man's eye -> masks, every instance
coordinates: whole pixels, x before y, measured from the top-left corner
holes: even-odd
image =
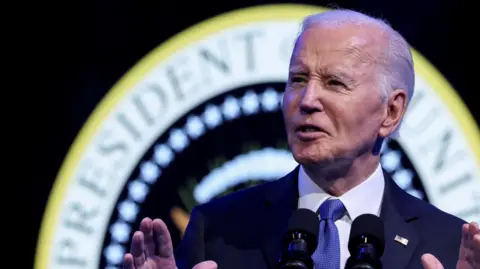
[[[300,83],[305,82],[305,78],[303,77],[293,77],[291,80],[292,83]]]
[[[328,85],[333,86],[344,86],[344,84],[338,80],[332,79],[330,80],[328,80],[327,83]]]

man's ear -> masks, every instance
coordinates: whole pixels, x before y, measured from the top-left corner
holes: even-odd
[[[382,123],[379,130],[379,136],[385,138],[392,134],[399,125],[405,113],[407,105],[407,101],[408,99],[406,90],[402,89],[396,89],[391,92],[389,99],[387,101],[387,109],[384,121]]]

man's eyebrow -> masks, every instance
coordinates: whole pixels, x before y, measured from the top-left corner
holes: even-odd
[[[293,63],[289,68],[289,73],[301,73],[305,74],[307,73],[307,69],[303,63],[297,62],[298,63]]]
[[[337,77],[345,79],[352,79],[352,76],[345,72],[346,71],[331,69],[333,70],[331,70],[327,73],[328,75]]]
[[[350,74],[338,68],[329,68],[325,70],[324,71],[323,73],[325,77],[333,78],[341,80],[349,84],[354,84],[356,81],[356,79]]]

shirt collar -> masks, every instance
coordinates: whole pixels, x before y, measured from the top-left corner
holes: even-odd
[[[351,220],[353,220],[360,215],[369,213],[379,216],[385,183],[382,169],[380,163],[375,171],[363,182],[338,198],[341,200],[344,205]],[[300,166],[298,177],[299,203],[299,208],[307,208],[315,212],[324,201],[332,196],[327,193],[316,184],[312,180],[305,172],[302,166]]]

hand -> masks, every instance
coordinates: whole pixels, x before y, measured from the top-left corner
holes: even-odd
[[[456,269],[476,269],[480,268],[480,230],[478,224],[475,222],[468,224],[464,224],[462,228],[462,238],[459,253],[459,259],[457,263]],[[444,269],[443,265],[440,262],[436,257],[430,254],[424,254],[422,257],[422,263],[425,269]]]
[[[156,219],[152,221],[150,218],[144,218],[140,224],[140,230],[135,232],[132,238],[131,249],[131,253],[125,254],[123,262],[123,269],[177,269],[173,252],[173,248],[170,234],[166,225],[161,219]],[[194,269],[217,269],[217,264],[212,261],[204,261],[194,266]]]

